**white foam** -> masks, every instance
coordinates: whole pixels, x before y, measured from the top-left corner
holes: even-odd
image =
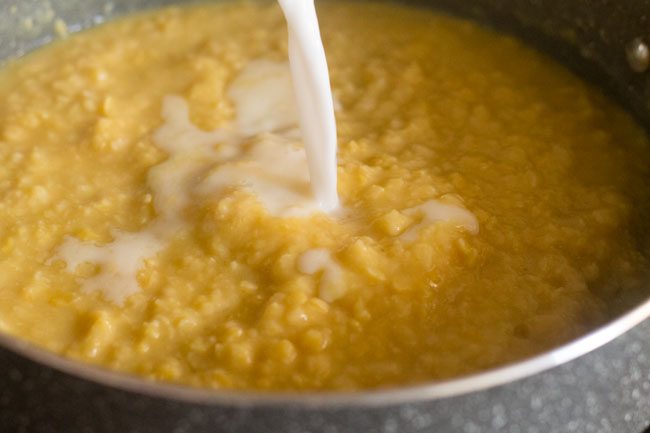
[[[157,218],[137,233],[113,232],[113,240],[103,246],[67,237],[51,258],[64,260],[69,271],[74,271],[79,264],[86,262],[99,265],[98,275],[79,280],[82,290],[89,291],[99,290],[111,301],[120,304],[138,289],[137,273],[146,259],[158,253],[185,224],[184,212],[193,201],[209,198],[217,199],[232,189],[245,189],[253,194],[270,214],[278,216],[306,216],[323,210],[311,192],[309,170],[304,149],[301,145],[292,93],[290,70],[286,63],[259,60],[249,63],[232,83],[229,92],[236,109],[236,118],[232,123],[214,131],[203,131],[191,122],[188,104],[181,96],[165,96],[162,109],[163,124],[154,134],[154,142],[169,155],[167,159],[149,170],[147,181],[153,197]]]
[[[342,269],[337,262],[332,259],[331,254],[327,249],[318,248],[306,251],[300,256],[298,264],[299,271],[308,275],[313,275],[321,271],[322,273],[319,285],[319,297],[327,302],[333,302],[345,295],[346,288],[343,282],[343,273]]]
[[[217,166],[210,172],[199,186],[199,190],[203,195],[218,194],[230,187],[237,187],[250,190],[264,206],[269,213],[279,216],[306,216],[321,210],[311,193],[306,157],[303,150],[296,141],[286,137],[268,134],[252,145],[241,157]]]
[[[405,214],[422,218],[420,222],[410,228],[405,232],[400,235],[401,239],[407,242],[412,242],[416,240],[420,230],[432,224],[440,222],[445,222],[452,223],[472,234],[478,234],[479,230],[479,224],[475,215],[461,206],[442,202],[437,200],[431,200],[422,204],[404,211]]]
[[[140,287],[137,281],[137,272],[144,264],[145,259],[156,254],[162,246],[160,239],[148,231],[133,233],[114,231],[112,242],[101,246],[87,243],[71,237],[67,237],[58,249],[56,257],[66,262],[68,270],[73,271],[82,263],[93,263],[101,266],[97,274],[83,280],[82,289],[87,292],[101,291],[108,300],[121,305],[127,297],[139,291]]]
[[[231,84],[228,94],[235,106],[237,115],[236,122],[237,131],[248,136],[270,131],[280,131],[287,128],[295,128],[298,124],[298,116],[295,103],[295,96],[293,92],[291,72],[289,66],[286,62],[276,62],[263,59],[251,61]]]

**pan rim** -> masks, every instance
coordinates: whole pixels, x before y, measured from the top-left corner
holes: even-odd
[[[452,379],[405,386],[348,392],[339,391],[269,392],[198,388],[185,385],[153,380],[68,358],[1,331],[0,336],[0,348],[7,349],[34,362],[83,380],[119,390],[155,398],[185,403],[213,406],[247,407],[256,406],[264,407],[287,406],[306,409],[379,407],[400,404],[439,400],[478,392],[524,379],[570,362],[607,344],[650,317],[650,297],[626,313],[578,338],[560,346],[526,359],[499,367]]]

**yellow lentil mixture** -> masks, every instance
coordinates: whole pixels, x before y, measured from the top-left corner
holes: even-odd
[[[168,158],[152,137],[161,124],[163,97],[172,94],[186,98],[194,125],[210,131],[232,120],[234,108],[227,95],[228,84],[247,63],[259,58],[284,61],[287,55],[285,23],[277,4],[237,3],[174,7],[122,19],[69,38],[5,66],[0,81],[0,329],[68,357],[151,378],[203,387],[270,390],[363,389],[451,378],[519,360],[573,339],[609,319],[624,291],[637,291],[647,262],[635,242],[633,223],[647,199],[643,185],[648,174],[648,140],[629,116],[571,73],[510,37],[431,12],[387,5],[325,3],[318,10],[338,107],[339,189],[345,216],[278,217],[269,215],[253,196],[236,189],[226,195],[196,200],[187,208],[184,227],[137,272],[140,289],[120,305],[95,292],[80,290],[80,282],[99,271],[91,263],[71,271],[54,254],[67,236],[99,245],[111,242],[114,231],[138,232],[157,216],[147,178],[149,169]],[[418,221],[404,210],[432,199],[458,203],[476,216],[480,229],[477,235],[445,222],[426,226],[412,243],[399,236]],[[318,296],[321,274],[306,275],[298,270],[299,255],[313,248],[327,248],[344,272],[338,299],[327,301]]]

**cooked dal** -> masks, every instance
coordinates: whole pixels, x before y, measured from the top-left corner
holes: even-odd
[[[237,3],[165,9],[123,19],[72,37],[8,65],[0,75],[0,315],[0,329],[68,357],[151,378],[203,387],[271,390],[360,389],[445,379],[494,367],[530,356],[577,337],[611,317],[622,294],[638,290],[648,263],[636,244],[632,221],[646,203],[649,148],[645,134],[624,112],[566,70],[515,40],[462,21],[424,11],[386,5],[323,4],[320,19],[338,110],[341,215],[281,216],[270,214],[251,191],[235,187],[222,194],[195,195],[182,210],[182,224],[137,268],[135,290],[112,299],[107,290],[89,290],[85,283],[103,270],[91,260],[72,267],[59,254],[67,241],[100,247],[110,245],[118,235],[143,232],[160,214],[149,179],[152,169],[170,158],[155,137],[165,122],[162,113],[165,98],[177,94],[187,103],[192,124],[208,132],[224,126],[236,116],[228,88],[246,65],[261,58],[280,63],[286,59],[286,29],[277,4]],[[432,200],[471,212],[479,224],[476,231],[448,220],[421,225],[422,215],[408,210]],[[307,272],[305,253],[327,260],[338,270],[335,282],[320,268]]]

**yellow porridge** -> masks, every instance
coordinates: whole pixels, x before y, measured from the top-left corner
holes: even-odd
[[[286,169],[282,161],[305,165],[294,123],[261,126],[268,117],[290,112],[281,98],[255,118],[267,95],[249,84],[262,74],[268,89],[287,85],[286,28],[276,4],[236,3],[171,8],[131,17],[70,38],[6,66],[0,80],[0,329],[72,358],[155,379],[204,387],[271,390],[360,389],[445,379],[486,369],[530,356],[579,336],[614,315],[624,294],[639,291],[648,263],[635,240],[634,223],[647,203],[648,143],[643,132],[625,113],[567,71],[516,41],[465,22],[428,12],[387,5],[327,3],[318,9],[337,108],[340,211],[334,214],[296,210],[282,201],[308,184],[303,171]],[[258,179],[275,179],[272,189]],[[247,134],[233,134],[233,124]]]

